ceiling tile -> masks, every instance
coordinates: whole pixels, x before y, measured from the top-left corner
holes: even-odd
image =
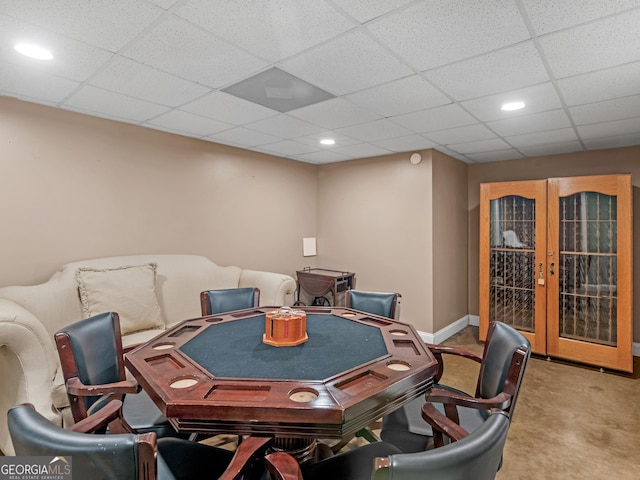
[[[404,152],[412,150],[419,150],[431,148],[437,145],[437,144],[420,135],[415,134],[406,136],[393,138],[371,142],[372,144],[394,152]]]
[[[180,107],[181,110],[187,111],[210,118],[222,121],[236,125],[241,125],[278,115],[277,111],[265,107],[239,98],[220,91],[216,91]]]
[[[209,89],[195,83],[190,82],[122,57],[114,59],[91,80],[90,84],[109,90],[156,103],[173,107],[178,106],[188,101],[205,94]]]
[[[573,128],[563,128],[565,129],[560,129],[542,132],[517,135],[505,137],[505,140],[515,147],[517,148],[522,147],[551,144],[578,140],[576,134]]]
[[[260,57],[273,61],[281,60],[340,34],[354,27],[353,23],[324,2],[315,0],[274,0],[251,3],[249,12],[246,3],[233,0],[217,0],[213,9],[210,0],[188,0],[175,13]]]
[[[426,70],[497,49],[531,38],[513,0],[495,0],[490,2],[461,0],[434,0],[425,2],[420,2],[413,6],[368,24],[367,28],[391,48],[397,52],[418,70]]]
[[[572,107],[569,110],[574,121],[578,125],[604,122],[640,116],[640,95],[633,96]]]
[[[457,104],[451,104],[426,110],[397,116],[390,118],[393,122],[403,126],[417,133],[423,133],[452,128],[477,123],[474,118]]]
[[[504,140],[497,138],[492,139],[469,142],[454,144],[449,144],[448,147],[452,150],[461,154],[467,154],[500,150],[511,148]]]
[[[288,140],[284,140],[275,143],[263,145],[262,149],[276,154],[285,156],[296,155],[318,151],[318,148]]]
[[[329,42],[321,45],[307,52],[302,56],[293,58],[282,63],[282,68],[299,77],[331,93],[338,95],[344,95],[408,75],[413,72],[398,59],[361,31],[355,31]]]
[[[54,104],[60,102],[75,90],[79,86],[78,82],[54,76],[31,68],[18,66],[13,66],[9,68],[0,69],[0,91],[6,95],[33,101],[52,103]]]
[[[182,0],[147,0],[152,3],[157,5],[165,9],[169,9],[172,6]]]
[[[524,157],[521,153],[514,149],[505,149],[507,150],[502,150],[490,152],[485,152],[469,154],[465,155],[475,163],[481,163],[519,159]]]
[[[150,118],[161,114],[167,111],[167,107],[163,106],[111,92],[95,87],[86,85],[81,88],[64,103],[65,107],[69,107],[74,110],[109,118],[115,118],[129,122],[142,122]]]
[[[530,20],[537,34],[541,35],[590,21],[631,8],[640,6],[640,0],[617,0],[613,1],[593,0],[522,0]]]
[[[221,131],[231,128],[232,125],[222,122],[186,112],[178,110],[172,110],[147,122],[147,124],[155,126],[162,127],[171,131],[188,133],[194,136],[208,136]]]
[[[500,136],[508,136],[549,130],[570,127],[571,123],[565,111],[561,109],[549,111],[529,115],[525,115],[488,122],[486,125]]]
[[[455,144],[474,141],[485,140],[496,138],[496,135],[485,126],[481,124],[475,124],[427,133],[424,135],[440,145]]]
[[[119,50],[136,36],[139,31],[149,26],[162,14],[163,10],[142,0],[121,0],[99,1],[73,0],[49,0],[45,1],[37,0],[0,0],[0,10],[9,15],[77,40],[114,52]]]
[[[266,134],[242,127],[237,127],[217,133],[207,137],[215,141],[248,147],[253,147],[277,142],[282,138]]]
[[[291,111],[289,115],[298,118],[327,129],[333,129],[380,119],[380,116],[373,112],[352,104],[340,98],[335,98]]]
[[[626,14],[621,14],[581,26],[540,37],[539,41],[553,73],[556,78],[561,78],[584,73],[626,63],[640,60],[640,49],[632,47],[640,44],[640,10],[635,10]]]
[[[610,137],[628,135],[634,134],[640,131],[640,116],[632,118],[594,124],[578,126],[577,129],[581,138],[586,139],[591,139],[605,137]]]
[[[464,100],[515,89],[549,81],[548,74],[532,41],[519,44],[424,73],[427,78],[456,100]]]
[[[453,151],[446,147],[442,146],[437,146],[436,150],[442,153],[450,156],[466,163],[474,163],[466,156]]]
[[[561,108],[562,104],[551,82],[542,84],[513,91],[462,102],[463,107],[482,121],[487,121],[512,118],[523,115]],[[503,111],[500,107],[506,102],[522,101],[527,105],[524,109],[516,111]]]
[[[573,77],[562,79],[557,82],[562,95],[566,103],[570,106],[594,102],[632,95],[640,94],[640,62],[633,63]]]
[[[0,64],[4,65],[9,64],[32,68],[50,74],[77,81],[83,81],[112,57],[112,54],[106,51],[26,23],[0,14]],[[19,54],[13,47],[18,42],[33,43],[44,47],[51,51],[54,59],[49,61],[35,60]]]
[[[625,135],[619,135],[608,137],[601,137],[590,139],[585,139],[583,142],[588,149],[595,149],[616,148],[636,145],[640,144],[640,134],[636,133]]]
[[[517,149],[526,156],[530,157],[551,155],[575,152],[585,150],[579,141],[569,141],[567,142],[556,143],[543,145],[523,146]]]
[[[408,113],[446,104],[452,102],[447,96],[431,85],[423,78],[418,75],[413,75],[374,87],[346,96],[347,99],[362,107],[366,108],[386,117]]]
[[[364,23],[377,17],[403,6],[413,2],[413,0],[334,0],[335,5],[336,4],[361,23]]]
[[[329,163],[348,160],[352,160],[352,157],[340,154],[334,151],[319,151],[317,152],[309,153],[297,155],[295,157],[296,160],[317,164],[325,163]]]
[[[367,143],[362,143],[343,147],[334,148],[336,149],[333,151],[355,158],[372,157],[376,156],[385,155],[391,153],[390,151]]]
[[[285,114],[279,114],[279,115],[248,124],[247,127],[267,134],[289,138],[294,138],[321,132],[325,129],[318,127]]]
[[[266,66],[265,62],[221,40],[182,20],[172,17],[156,27],[124,52],[125,56],[188,80],[215,88],[221,87],[242,77],[258,71]]]
[[[396,137],[409,135],[413,132],[399,125],[393,123],[386,119],[382,119],[362,124],[338,129],[338,132],[365,142],[371,142]]]
[[[303,143],[323,149],[334,149],[339,147],[361,143],[360,141],[334,131],[323,131],[315,134],[298,137],[293,137],[296,142]],[[320,141],[326,138],[330,138],[335,141],[335,145],[324,145],[320,144]]]

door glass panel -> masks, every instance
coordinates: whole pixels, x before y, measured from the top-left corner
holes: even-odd
[[[559,336],[599,344],[616,346],[617,335],[617,197],[591,192],[581,192],[560,199],[560,227],[559,236],[560,256],[558,264],[560,307]]]
[[[525,198],[518,196],[507,196],[490,201],[490,309],[489,313],[491,321],[502,321],[523,331],[534,332],[535,304],[535,241],[535,200]]]

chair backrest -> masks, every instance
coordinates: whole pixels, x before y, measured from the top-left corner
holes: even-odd
[[[476,397],[491,398],[502,392],[511,394],[511,402],[506,411],[512,416],[525,370],[531,351],[531,344],[522,334],[512,327],[502,322],[491,322],[485,346],[477,384]]]
[[[501,463],[503,450],[506,440],[510,423],[508,415],[501,411],[494,411],[480,427],[461,440],[441,447],[423,452],[407,454],[397,454],[375,460],[372,480],[383,480],[392,478],[396,480],[421,480],[427,478],[431,480],[494,480]]]
[[[346,291],[346,307],[360,311],[394,319],[399,319],[400,313],[400,307],[401,295],[397,293],[375,292],[356,290],[351,289]]]
[[[84,385],[100,385],[122,381],[126,379],[118,313],[110,312],[90,317],[72,324],[60,330],[54,335],[65,382],[70,378],[77,377]],[[87,410],[100,396],[78,398],[78,397],[68,393],[74,420],[79,421],[87,416]]]
[[[200,295],[202,315],[204,316],[244,309],[258,307],[260,295],[260,290],[257,288],[241,288],[223,289],[203,291]]]
[[[156,478],[155,443],[155,434],[136,435],[132,434],[107,435],[79,433],[61,428],[45,418],[30,405],[19,405],[9,410],[7,419],[10,434],[16,454],[20,456],[34,456],[57,457],[59,462],[66,462],[70,457],[73,478],[97,480],[108,479],[131,480]],[[142,472],[148,472],[146,477]]]

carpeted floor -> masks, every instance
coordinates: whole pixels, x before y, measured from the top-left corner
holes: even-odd
[[[533,356],[529,361],[504,453],[504,464],[497,476],[497,480],[556,480],[601,480],[605,479],[628,480],[640,480],[640,358],[635,357],[634,374],[628,375],[554,360],[548,361],[545,357]],[[474,363],[452,357],[446,359],[445,372],[442,382],[473,392],[477,378],[477,368]],[[484,345],[478,341],[478,327],[468,327],[444,343],[463,347],[481,353]]]

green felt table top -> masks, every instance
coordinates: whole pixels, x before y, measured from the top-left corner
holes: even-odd
[[[323,380],[361,365],[387,354],[382,334],[378,328],[330,314],[307,314],[307,332],[309,340],[301,345],[289,347],[276,347],[264,344],[261,339],[265,329],[265,314],[229,322],[213,323],[204,331],[183,345],[181,351],[216,377],[313,380]]]

